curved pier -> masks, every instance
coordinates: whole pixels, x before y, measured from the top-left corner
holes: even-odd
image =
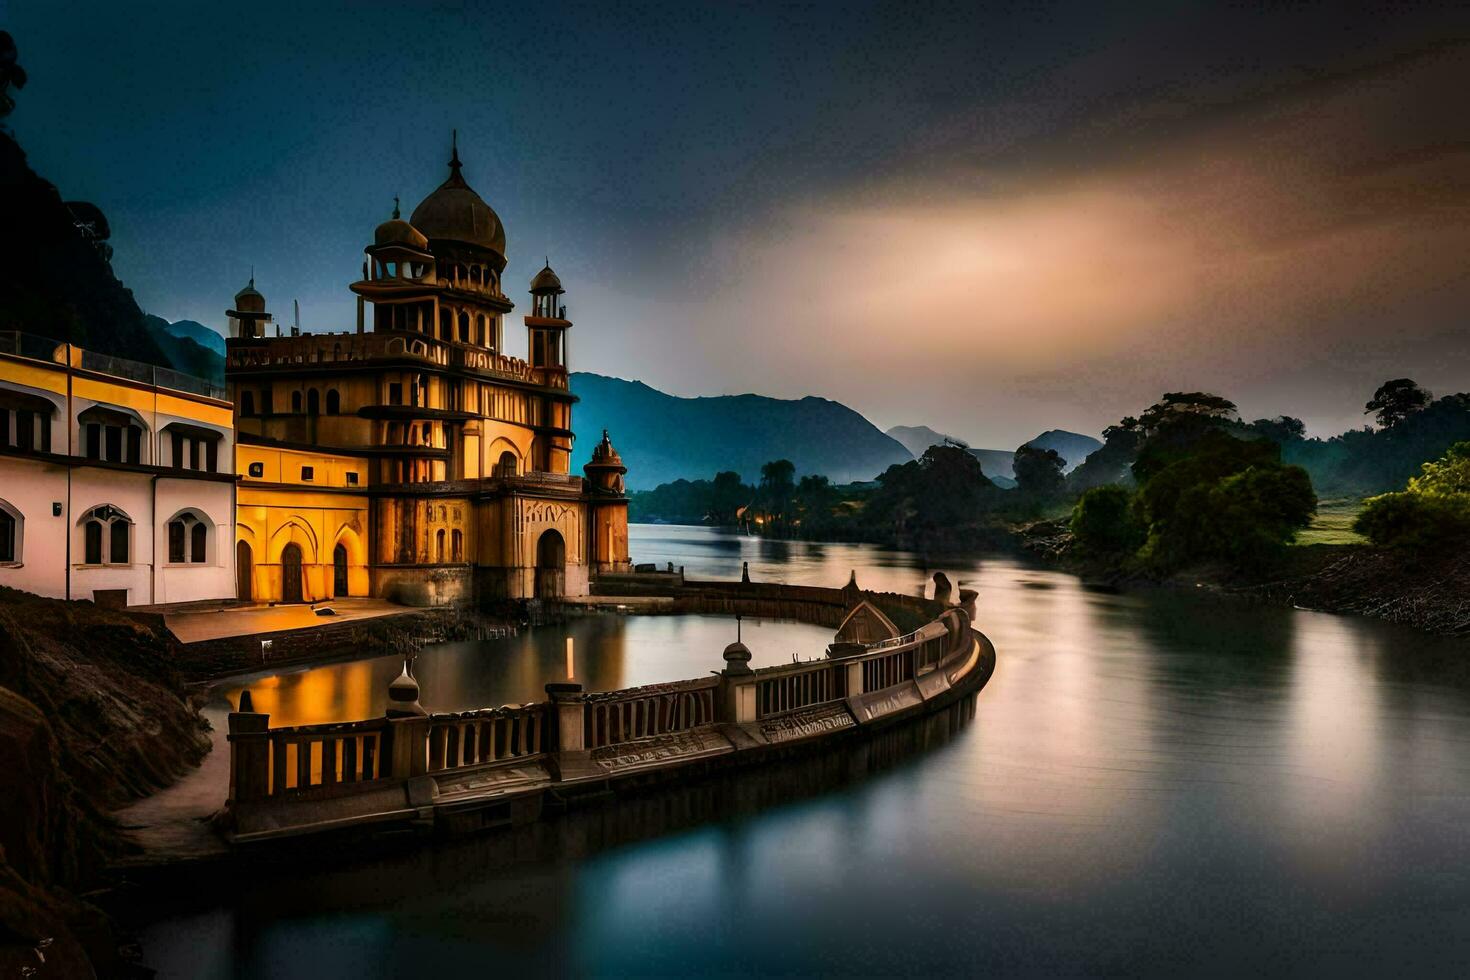
[[[862,592],[852,583],[842,590],[749,583],[685,583],[681,578],[658,589],[681,611],[718,611],[795,618],[836,626],[858,610],[892,629],[894,621],[922,624],[904,634],[870,642],[838,641],[819,659],[751,670],[745,649],[734,643],[725,651],[725,668],[705,678],[606,692],[585,692],[576,684],[547,684],[547,701],[450,713],[426,713],[417,703],[417,685],[406,673],[395,682],[388,717],[359,721],[272,729],[267,715],[251,711],[248,698],[229,716],[230,794],[221,824],[226,837],[237,846],[329,832],[399,829],[459,833],[534,821],[543,814],[620,792],[803,751],[815,751],[908,718],[938,710],[983,686],[994,667],[995,650],[972,624],[970,610],[916,597]],[[640,594],[635,576],[601,583],[602,594]]]

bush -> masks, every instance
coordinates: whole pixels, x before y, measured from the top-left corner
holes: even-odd
[[[1131,554],[1142,544],[1144,532],[1133,513],[1133,494],[1122,486],[1111,484],[1089,489],[1082,495],[1073,511],[1070,525],[1077,547],[1086,554],[1102,556],[1119,556]]]
[[[1370,498],[1354,523],[1354,529],[1378,546],[1424,550],[1440,547],[1470,534],[1470,509],[1463,498],[1407,491],[1384,494]]]

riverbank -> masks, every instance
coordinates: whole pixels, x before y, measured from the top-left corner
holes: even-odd
[[[5,791],[0,797],[0,976],[23,976],[23,969],[46,966],[49,976],[129,976],[132,954],[108,918],[84,897],[107,884],[106,868],[134,848],[109,812],[167,785],[199,764],[209,750],[208,727],[186,695],[174,662],[179,646],[161,624],[83,603],[47,599],[0,588],[0,765]]]
[[[1226,594],[1288,607],[1380,619],[1438,635],[1457,636],[1470,634],[1470,557],[1465,548],[1450,545],[1433,552],[1377,548],[1364,544],[1312,544],[1289,547],[1281,564],[1255,576],[1216,566],[1190,568],[1163,578],[1142,575],[1119,567],[1116,563],[1102,563],[1079,558],[1073,551],[1070,532],[1063,521],[1046,521],[1018,527],[1015,531],[1017,541],[1026,552],[1089,581],[1121,588],[1207,588]]]

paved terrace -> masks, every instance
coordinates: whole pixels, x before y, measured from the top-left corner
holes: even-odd
[[[205,641],[318,627],[347,622],[423,612],[422,608],[399,605],[382,599],[358,598],[343,598],[311,604],[192,607],[170,611],[166,609],[139,610],[162,612],[166,625],[181,643],[190,644]],[[317,609],[334,609],[334,615],[318,615]]]

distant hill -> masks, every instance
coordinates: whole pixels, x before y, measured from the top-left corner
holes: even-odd
[[[747,483],[758,483],[761,464],[784,457],[794,462],[798,475],[821,473],[836,483],[870,480],[890,466],[913,458],[903,445],[880,431],[859,413],[839,403],[815,397],[785,400],[751,394],[692,398],[675,397],[638,382],[585,373],[572,374],[572,391],[581,398],[572,415],[577,437],[573,470],[580,470],[606,427],[627,466],[630,489],[647,489],[678,479],[708,479],[721,470],[736,470]]]
[[[165,328],[167,332],[176,337],[188,338],[201,346],[218,354],[222,357],[226,354],[225,338],[215,330],[195,321],[185,319],[166,324]]]
[[[1079,465],[1089,454],[1102,446],[1101,441],[1088,436],[1054,428],[1023,444],[1057,451],[1066,462],[1065,472]],[[964,441],[921,425],[917,426],[896,426],[887,430],[887,434],[900,442],[917,457],[932,445],[943,444],[946,440],[964,445]],[[980,460],[983,472],[1001,487],[1014,487],[1013,450],[979,449],[971,447],[970,452]]]
[[[202,345],[187,335],[174,332],[173,328],[181,324],[191,324],[213,334],[213,332],[192,321],[180,321],[173,325],[158,316],[146,315],[145,322],[151,337],[163,352],[170,366],[176,370],[220,384],[224,383],[224,354]],[[223,348],[223,338],[213,335],[220,340],[220,347]]]
[[[931,446],[944,444],[947,440],[953,442],[962,442],[926,426],[905,426],[899,425],[886,430],[886,434],[900,443],[916,458],[920,456]]]
[[[1067,462],[1063,472],[1070,472],[1083,462],[1087,456],[1101,448],[1103,444],[1099,439],[1066,430],[1052,429],[1024,444],[1041,448],[1054,450]]]

